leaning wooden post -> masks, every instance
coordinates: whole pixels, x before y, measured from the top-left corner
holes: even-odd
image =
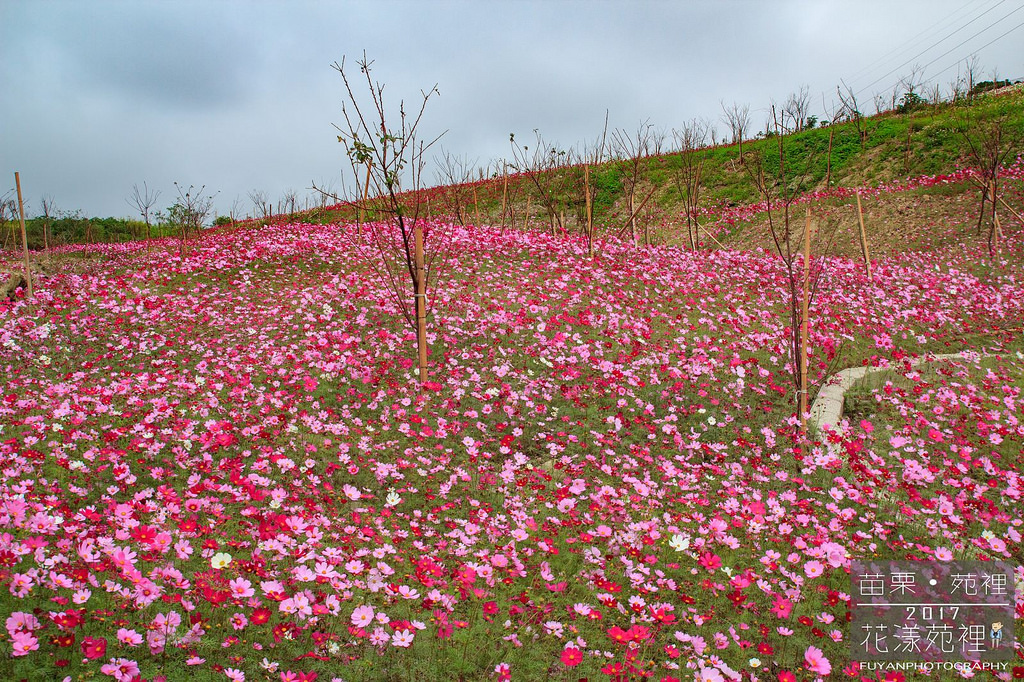
[[[811,237],[811,208],[807,205],[804,240],[804,250],[803,254],[804,264],[802,295],[802,321],[801,328],[800,361],[801,382],[799,408],[800,412],[801,432],[806,434],[806,415],[808,408],[808,365],[807,361],[808,339],[808,326],[810,257]]]
[[[594,239],[592,213],[592,204],[589,183],[589,165],[584,165],[585,177],[585,200],[587,225],[588,257],[592,259],[594,256]]]
[[[869,282],[873,282],[871,267],[864,223],[861,201],[859,191],[856,196],[861,244],[863,257],[867,275]]]
[[[24,274],[27,285],[27,298],[33,299],[33,287],[29,261],[29,257],[27,245],[27,236],[22,195],[19,172],[15,172],[15,176],[19,209],[19,216],[21,232],[23,243],[24,265]]]
[[[419,376],[421,385],[427,381],[427,350],[426,327],[426,277],[424,259],[424,239],[422,226],[418,220],[414,227],[416,286],[415,296],[414,294],[416,318]]]

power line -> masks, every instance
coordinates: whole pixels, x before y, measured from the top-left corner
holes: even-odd
[[[874,70],[875,66],[884,62],[889,58],[908,51],[921,42],[922,37],[940,27],[944,28],[948,25],[957,21],[962,11],[978,0],[969,0],[968,2],[942,19],[922,31],[905,43],[890,50],[857,72],[849,76],[850,83],[855,81]],[[1006,0],[999,0],[1000,4]]]
[[[979,19],[986,14],[1005,2],[1005,0],[1001,0],[1001,2],[989,8],[966,24],[958,28],[902,64],[893,69],[858,91],[858,94],[862,94],[870,88],[895,73],[951,37]],[[964,41],[952,49],[956,49],[965,43],[996,25],[1021,9],[1024,9],[1023,4],[1000,19],[974,34]],[[950,52],[946,52],[943,56]]]
[[[1000,21],[995,23],[973,35],[969,38],[963,41],[953,48],[952,48],[938,57],[937,57],[927,64],[926,64],[924,68],[927,69],[927,67],[954,51],[993,26],[997,25],[998,23],[1024,8],[1023,4],[1016,9],[1011,12],[1004,17]],[[1010,29],[1007,33],[1011,32],[1018,27],[1014,27],[1014,29]],[[982,47],[987,47],[988,43],[987,45]],[[1019,26],[1024,24],[1019,24]],[[998,40],[999,38],[994,39]],[[1007,34],[1003,34],[1004,36]]]
[[[1024,22],[1021,22],[1012,28],[972,52],[978,52],[989,46],[1018,29],[1024,26]],[[960,59],[934,74],[936,77],[956,66],[963,60]]]

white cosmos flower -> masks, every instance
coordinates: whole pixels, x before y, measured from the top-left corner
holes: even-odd
[[[677,534],[672,536],[669,542],[669,546],[677,552],[685,551],[690,546],[690,541],[688,537],[680,534]]]

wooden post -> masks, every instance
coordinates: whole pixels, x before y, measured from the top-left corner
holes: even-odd
[[[33,299],[33,286],[29,262],[29,257],[27,245],[27,234],[25,222],[23,203],[20,181],[20,174],[15,171],[15,176],[19,209],[19,216],[21,232],[23,243],[24,265],[24,274],[27,285],[27,295],[28,299]]]
[[[364,222],[365,214],[365,206],[368,199],[368,193],[370,181],[372,165],[372,160],[367,160],[367,170],[363,196],[359,209],[357,227],[357,234],[361,235],[362,223]]]
[[[585,177],[585,196],[587,241],[588,243],[588,258],[594,258],[594,241],[591,197],[589,183],[589,165],[584,165]]]
[[[801,432],[806,434],[806,414],[808,407],[808,365],[807,361],[808,337],[809,284],[811,237],[811,211],[809,205],[806,209],[805,233],[804,238],[804,265],[802,295],[802,315],[800,353],[800,362],[801,382],[799,408],[800,412]]]
[[[873,282],[867,242],[860,196],[859,191],[856,196],[861,244],[863,257],[867,275],[869,282]]]
[[[1000,196],[997,200],[1016,217],[1018,221],[1024,224],[1024,218],[1011,206]]]
[[[632,244],[635,249],[638,245],[638,239],[635,220],[636,216],[636,212],[634,209],[634,204],[635,200],[634,196],[635,186],[630,191],[628,198],[628,209],[630,213],[628,224],[630,228]]]
[[[990,184],[991,199],[992,207],[992,213],[994,240],[995,249],[998,249],[999,243],[1001,236],[1001,226],[997,212],[997,192],[995,179],[993,179]]]
[[[416,291],[414,296],[416,317],[419,376],[421,385],[427,381],[427,349],[426,326],[426,276],[424,262],[424,238],[421,224],[417,221],[414,228],[416,283]]]
[[[529,229],[530,213],[530,206],[532,198],[532,195],[528,194],[527,199],[526,210],[524,218],[524,225],[526,229]]]
[[[826,182],[826,190],[830,189],[831,185],[830,175],[831,177],[831,158],[833,146],[834,134],[835,130],[834,125],[830,125],[830,133],[827,157]]]
[[[507,184],[508,186],[507,170],[505,165],[503,162],[503,191],[502,198],[501,221],[501,228],[503,234],[506,222],[507,198]]]
[[[481,223],[480,218],[478,197],[476,187],[473,188],[474,205],[475,223],[479,227]]]

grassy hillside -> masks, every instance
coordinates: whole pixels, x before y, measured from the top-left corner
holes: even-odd
[[[961,165],[970,166],[963,130],[975,125],[1003,121],[1005,136],[1024,140],[1024,93],[1019,86],[977,98],[972,105],[922,104],[907,112],[893,111],[862,119],[860,132],[855,121],[846,121],[784,135],[781,146],[788,188],[791,193],[822,192],[839,187],[867,187],[895,183],[903,179],[949,172]],[[510,175],[506,189],[503,178],[497,177],[474,183],[423,190],[418,199],[432,214],[461,212],[466,221],[522,225],[525,217],[534,225],[550,224],[552,209],[566,232],[579,231],[585,221],[585,196],[582,166],[568,166],[533,174]],[[701,224],[713,223],[724,210],[761,201],[755,179],[759,164],[770,177],[779,173],[780,151],[779,137],[763,134],[740,145],[721,145],[693,152],[704,158],[699,205],[704,217]],[[650,192],[650,199],[636,218],[649,228],[653,243],[683,243],[686,237],[681,175],[686,163],[685,155],[677,151],[643,158],[635,191],[636,205]],[[619,233],[629,217],[628,200],[631,160],[618,160],[592,166],[590,176],[594,220],[600,234]],[[938,197],[932,208],[952,201],[960,215],[963,201],[976,201],[977,193],[971,183],[963,182],[952,187],[924,188],[918,193]],[[920,216],[915,211],[878,206],[871,209],[896,222],[889,225],[901,231],[933,218],[936,211]],[[741,225],[724,232],[719,240],[725,246],[768,246],[760,231],[753,235]],[[317,222],[350,217],[351,210],[341,210],[318,216]],[[1021,209],[1018,193],[1006,197]],[[502,221],[503,196],[508,207]]]

